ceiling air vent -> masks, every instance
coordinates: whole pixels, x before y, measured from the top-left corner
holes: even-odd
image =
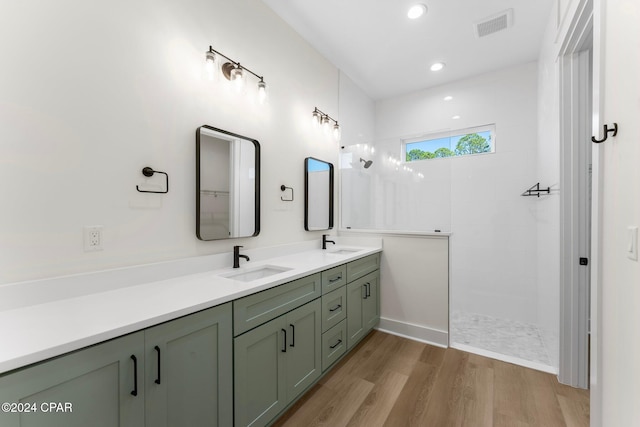
[[[481,21],[474,24],[475,35],[479,38],[504,30],[512,26],[513,22],[513,9],[509,9],[486,18]]]

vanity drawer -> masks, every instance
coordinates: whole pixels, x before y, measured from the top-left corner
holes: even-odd
[[[332,291],[346,284],[346,264],[339,266],[321,272],[322,282],[322,293],[324,294]]]
[[[233,301],[234,337],[279,316],[321,296],[321,277],[320,272],[312,275],[262,291]]]
[[[351,282],[375,270],[379,269],[380,259],[380,253],[374,254],[351,262],[346,265],[347,279],[348,282]]]
[[[346,320],[343,320],[335,326],[322,334],[322,371],[326,370],[344,354],[346,350]]]
[[[346,287],[343,286],[329,293],[324,294],[322,297],[322,331],[324,332],[331,328],[346,318]]]

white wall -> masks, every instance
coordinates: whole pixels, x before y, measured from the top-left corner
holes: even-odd
[[[599,167],[603,172],[603,184],[600,188],[600,249],[602,256],[600,288],[595,302],[602,309],[594,321],[598,330],[598,365],[592,372],[592,390],[596,388],[593,406],[597,409],[591,424],[595,426],[640,426],[640,305],[640,261],[627,258],[629,240],[628,227],[640,227],[640,125],[638,121],[640,114],[640,85],[638,78],[640,71],[640,57],[637,52],[640,41],[640,3],[631,1],[609,0],[594,2],[595,14],[595,57],[601,60],[596,66],[596,82],[601,77],[602,91],[595,94],[600,116],[595,118],[597,133],[601,133],[603,124],[619,123],[619,131],[615,139],[610,136],[598,149],[601,154]]]
[[[448,308],[449,288],[448,283],[449,263],[448,238],[443,237],[383,235],[384,248],[380,270],[382,286],[381,291],[381,316],[380,329],[445,347],[448,346],[449,330]]]
[[[496,152],[491,154],[435,160],[450,163],[450,177],[443,177],[443,183],[450,179],[451,226],[450,251],[451,260],[450,295],[452,309],[484,314],[527,322],[537,322],[537,282],[536,263],[538,250],[536,232],[537,199],[521,197],[523,191],[538,181],[536,172],[537,112],[537,63],[523,65],[376,103],[376,137],[381,139],[422,134],[450,129],[459,129],[493,123],[496,125]],[[445,95],[453,95],[453,100],[448,102],[442,100]],[[461,115],[460,120],[451,119],[455,115]]]
[[[0,70],[0,176],[2,207],[0,211],[0,283],[229,251],[234,244],[256,247],[319,238],[303,231],[303,159],[309,155],[337,164],[339,146],[329,137],[312,132],[309,118],[315,105],[338,118],[338,70],[316,52],[260,1],[195,0],[146,2],[117,0],[107,3],[27,0],[4,6],[0,37],[3,65]],[[262,231],[257,238],[210,242],[197,241],[195,234],[195,129],[206,124],[260,140],[262,148]],[[251,100],[256,82],[248,77],[251,88],[243,97],[228,92],[220,80],[217,84],[203,79],[202,63],[209,44],[262,75],[269,86],[269,104],[261,107]],[[135,185],[160,182],[162,177],[144,178],[140,171],[145,165],[169,173],[170,193],[162,195],[136,193]],[[103,251],[86,253],[82,249],[82,226],[104,225]],[[282,183],[295,188],[297,197],[292,203],[280,201]]]
[[[340,71],[339,84],[339,109],[342,131],[341,146],[350,145],[361,143],[369,143],[374,140],[375,128],[375,105],[372,99],[367,96],[346,74]],[[330,114],[331,112],[325,111]]]

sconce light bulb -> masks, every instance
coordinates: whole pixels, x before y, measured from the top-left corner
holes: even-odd
[[[231,80],[237,92],[242,92],[242,91],[244,87],[244,76],[243,71],[241,67],[238,67],[233,69],[230,73]]]
[[[322,119],[322,126],[325,133],[326,134],[328,134],[330,130],[330,124],[329,119],[327,116],[323,116]]]
[[[206,51],[205,66],[205,70],[208,80],[214,80],[215,74],[215,69],[216,65],[215,62],[216,58],[214,53],[210,51]]]
[[[320,124],[321,118],[320,113],[319,113],[316,108],[312,114],[312,124],[315,128],[316,127]]]
[[[336,122],[333,127],[333,134],[334,138],[338,141],[340,141],[341,135],[341,131],[340,127],[337,122]]]
[[[261,79],[258,83],[258,99],[260,104],[264,104],[266,100],[267,96],[267,88],[266,83],[262,80]]]

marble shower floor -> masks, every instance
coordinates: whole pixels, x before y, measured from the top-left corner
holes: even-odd
[[[542,365],[550,368],[550,360],[544,342],[536,325],[472,313],[452,312],[450,328],[451,337],[450,338],[451,346],[454,347],[458,344],[467,347],[479,349],[513,358],[531,362],[538,365]],[[517,364],[519,360],[508,360]]]

